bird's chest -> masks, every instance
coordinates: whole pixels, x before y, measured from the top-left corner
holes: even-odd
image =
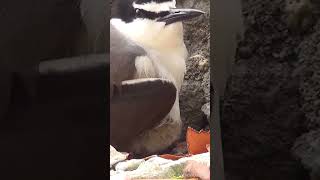
[[[178,89],[181,87],[184,76],[186,69],[186,65],[185,60],[187,55],[186,50],[184,51],[180,51],[180,53],[178,53],[178,51],[170,53],[164,53],[156,52],[150,53],[149,57],[145,57],[147,56],[137,58],[135,63],[137,71],[136,78],[141,78],[158,77],[168,79],[174,81]]]

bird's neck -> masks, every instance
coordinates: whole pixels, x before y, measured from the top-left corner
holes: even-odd
[[[181,56],[186,56],[186,52],[185,45],[183,39],[183,28],[182,23],[176,23],[166,26],[162,23],[157,23],[152,21],[144,20],[136,20],[130,23],[125,23],[118,19],[112,19],[110,22],[121,32],[126,35],[135,42],[142,46],[146,48],[155,50],[162,53],[168,53],[181,54]]]

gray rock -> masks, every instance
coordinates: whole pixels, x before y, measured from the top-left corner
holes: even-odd
[[[320,45],[319,47],[320,41],[320,23],[319,21],[315,28],[317,31],[307,38],[300,44],[298,48],[300,53],[298,57],[301,64],[302,69],[301,78],[300,90],[303,98],[302,105],[302,109],[306,115],[308,121],[308,125],[309,129],[314,129],[320,127],[320,114],[319,110],[320,108],[320,104],[318,103],[320,98],[319,94],[320,90]]]
[[[199,9],[206,12],[206,14],[200,17],[190,21],[186,21],[184,24],[184,35],[185,43],[189,52],[189,57],[186,63],[187,65],[187,70],[184,83],[183,83],[180,95],[180,103],[181,115],[183,120],[186,127],[190,126],[196,129],[200,129],[208,123],[205,118],[201,109],[202,106],[210,101],[210,66],[209,62],[210,54],[210,25],[209,21],[210,13],[210,0],[181,0],[177,2],[179,7],[192,8]]]
[[[206,116],[208,121],[209,121],[210,117],[210,103],[207,103],[203,105],[201,109]]]
[[[210,69],[204,74],[203,79],[201,86],[203,88],[205,100],[206,102],[210,102]]]
[[[202,105],[206,103],[203,91],[201,87],[201,81],[191,80],[185,80],[183,85],[181,94],[180,95],[180,103],[181,115],[184,120],[184,122],[186,126],[190,126],[196,129],[200,129],[204,124],[205,122],[205,118],[202,111],[201,110]]]

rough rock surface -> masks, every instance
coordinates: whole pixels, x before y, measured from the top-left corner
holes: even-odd
[[[319,180],[320,178],[320,129],[318,130],[309,132],[298,138],[292,149],[293,153],[302,163],[311,173],[310,176],[311,180]]]
[[[320,20],[315,24],[314,29],[315,31],[302,42],[299,46],[299,61],[301,65],[301,72],[300,89],[302,96],[302,110],[306,117],[307,123],[307,127],[310,132],[303,135],[297,139],[294,147],[293,148],[293,153],[296,158],[300,160],[304,167],[310,170],[310,178],[313,180],[320,179]]]
[[[228,85],[223,112],[222,123],[226,180],[238,180],[257,179],[261,180],[278,179],[304,180],[309,179],[306,163],[300,163],[301,158],[306,156],[309,151],[298,151],[292,154],[291,149],[298,137],[312,129],[319,129],[319,98],[320,86],[319,74],[320,70],[319,41],[320,34],[319,15],[312,13],[316,20],[307,28],[289,29],[288,15],[285,10],[286,0],[265,1],[261,0],[244,0],[243,5],[243,13],[245,20],[246,31],[244,40],[239,46],[236,58],[236,62],[231,80]],[[298,143],[310,144],[304,137]]]
[[[316,129],[320,128],[320,21],[315,26],[316,31],[306,38],[303,41],[298,48],[300,53],[299,54],[299,61],[301,65],[302,77],[300,82],[301,82],[300,88],[303,98],[302,108],[307,118],[308,124],[308,128],[312,129]]]
[[[184,22],[184,34],[185,43],[189,52],[189,57],[186,63],[187,65],[187,71],[180,95],[180,102],[181,116],[184,123],[185,127],[190,126],[198,130],[205,128],[208,124],[208,118],[210,115],[210,111],[207,110],[211,108],[208,105],[202,110],[202,108],[206,103],[210,102],[210,67],[209,63],[210,53],[210,24],[209,20],[210,16],[210,0],[183,0],[177,1],[179,7],[191,8],[195,8],[206,12],[206,14],[200,17],[193,20]],[[181,133],[185,135],[185,132]]]

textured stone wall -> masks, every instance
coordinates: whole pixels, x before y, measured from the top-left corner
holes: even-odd
[[[187,71],[180,95],[180,105],[182,118],[186,126],[190,126],[197,129],[208,128],[208,121],[210,114],[210,66],[209,62],[210,54],[210,0],[181,0],[177,2],[179,7],[192,8],[198,9],[206,12],[206,14],[193,20],[184,22],[185,38],[185,43],[189,52],[189,57],[187,61]]]

